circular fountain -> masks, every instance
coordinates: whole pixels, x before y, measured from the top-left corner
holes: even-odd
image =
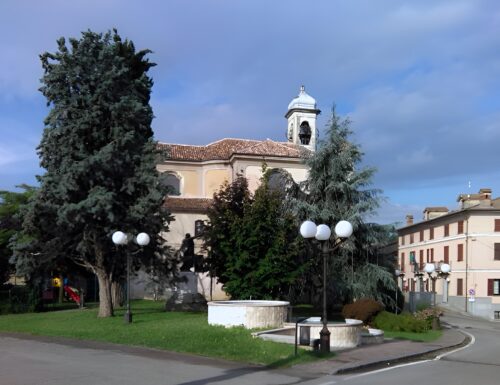
[[[245,300],[230,300],[228,301],[214,301],[208,302],[208,323],[211,325],[222,325],[226,327],[239,326],[243,326],[249,329],[270,327],[275,328],[282,327],[286,321],[289,304],[287,301]]]

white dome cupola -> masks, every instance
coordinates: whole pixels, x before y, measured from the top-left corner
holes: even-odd
[[[288,106],[288,110],[294,109],[295,108],[312,109],[316,109],[316,100],[308,94],[305,91],[305,87],[302,85],[300,89],[299,95],[296,97],[290,102]]]
[[[305,92],[305,87],[301,85],[299,95],[290,102],[288,106],[288,111],[285,116],[288,120],[287,137],[288,141],[292,143],[302,145],[313,151],[315,150],[316,142],[316,120],[317,116],[321,111],[316,108],[316,100],[311,96]]]

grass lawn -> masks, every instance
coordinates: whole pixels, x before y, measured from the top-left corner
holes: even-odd
[[[163,312],[164,302],[143,301],[132,301],[133,324],[124,324],[123,319],[124,309],[115,310],[115,317],[98,319],[96,308],[52,312],[5,315],[0,316],[0,331],[25,333],[49,336],[59,336],[79,339],[100,341],[170,350],[245,362],[267,365],[274,367],[291,365],[315,360],[321,357],[316,353],[299,349],[298,357],[294,357],[294,346],[262,340],[251,336],[251,332],[241,327],[227,329],[223,327],[207,325],[207,313]]]
[[[429,330],[428,332],[422,333],[406,332],[384,331],[384,336],[387,338],[402,339],[411,340],[419,342],[430,342],[435,340],[442,336],[442,330]]]

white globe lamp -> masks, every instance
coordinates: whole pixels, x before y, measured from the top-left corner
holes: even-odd
[[[351,223],[347,221],[344,220],[340,220],[335,227],[335,232],[338,237],[343,238],[347,238],[351,236],[353,232],[353,228]]]
[[[315,233],[315,238],[320,241],[325,241],[329,239],[331,235],[331,231],[330,227],[324,224],[321,224],[317,226],[316,235]]]
[[[149,244],[150,242],[150,238],[148,234],[143,232],[137,235],[136,240],[137,244],[141,246],[145,246]]]
[[[313,238],[316,236],[317,228],[316,224],[313,222],[309,220],[307,220],[302,223],[300,227],[300,234],[301,234],[303,238]]]

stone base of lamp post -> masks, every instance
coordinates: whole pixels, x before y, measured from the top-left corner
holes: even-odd
[[[320,351],[323,353],[329,353],[330,351],[330,333],[326,325],[325,324],[320,332]]]

